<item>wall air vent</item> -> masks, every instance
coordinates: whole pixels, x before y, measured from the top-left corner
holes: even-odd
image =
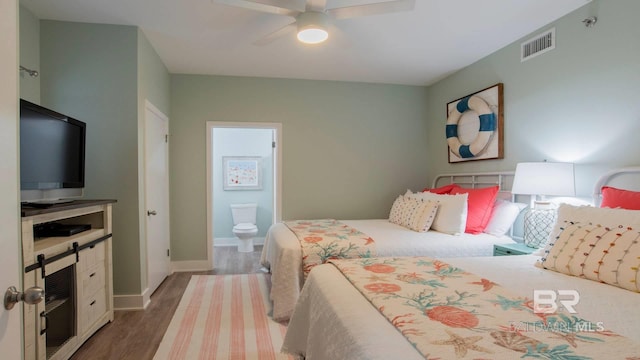
[[[538,35],[522,43],[521,44],[521,62],[523,62],[537,56],[554,49],[555,47],[555,27]]]

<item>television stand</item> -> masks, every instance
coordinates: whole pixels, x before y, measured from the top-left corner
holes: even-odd
[[[53,205],[47,208],[39,208],[22,205],[22,232],[23,284],[25,288],[39,286],[46,290],[46,300],[34,305],[23,305],[23,360],[63,360],[71,358],[74,352],[100,328],[114,319],[113,306],[112,228],[112,206],[115,200],[93,200],[80,199],[70,202]],[[50,227],[63,232],[41,233],[40,228]]]
[[[74,201],[73,199],[57,199],[55,200],[42,200],[31,202],[23,202],[22,204],[26,206],[38,208],[47,208],[60,204],[65,204],[70,203]]]

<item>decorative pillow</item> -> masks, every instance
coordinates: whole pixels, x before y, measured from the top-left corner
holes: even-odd
[[[453,189],[459,187],[457,184],[449,184],[440,187],[431,189],[427,188],[423,189],[423,192],[429,192],[437,194],[450,194]]]
[[[398,196],[394,202],[390,211],[389,218],[389,222],[399,225],[401,225],[402,221],[402,215],[404,208],[405,196],[401,195],[399,196]]]
[[[458,235],[464,232],[466,224],[467,214],[467,202],[468,194],[447,195],[445,194],[436,194],[428,192],[419,192],[408,196],[426,200],[430,200],[438,203],[438,208],[437,213],[431,227],[436,231],[454,235]]]
[[[540,263],[543,268],[612,285],[640,293],[640,285],[637,281],[640,277],[640,244],[638,240],[640,236],[640,211],[620,209],[597,208],[584,206],[579,207],[563,204],[558,208],[558,220],[550,237],[550,242],[545,250]]]
[[[516,203],[499,199],[494,204],[492,216],[483,232],[495,236],[502,236],[506,234],[512,226],[518,216],[527,206],[527,204],[520,203]]]
[[[429,230],[437,213],[438,203],[426,200],[416,198],[411,196],[413,193],[408,189],[406,194],[398,196],[395,201],[390,212],[389,219],[390,222],[410,229],[419,232],[425,232]]]
[[[468,194],[468,210],[465,231],[467,233],[476,234],[483,233],[490,219],[499,188],[497,185],[491,187],[474,189],[464,188],[456,186],[451,190],[450,194]]]
[[[554,240],[562,230],[565,224],[571,222],[578,222],[585,223],[592,222],[598,222],[602,224],[631,223],[640,223],[640,212],[636,211],[621,209],[597,208],[592,206],[586,205],[577,206],[559,202],[557,210],[557,220],[549,236],[549,240],[543,247],[543,254],[547,254],[549,250],[554,244]]]
[[[405,198],[401,225],[417,232],[425,232],[429,230],[435,218],[438,208],[438,203],[411,197],[409,198]]]
[[[608,186],[603,186],[601,190],[602,196],[602,201],[600,207],[605,208],[619,208],[633,210],[640,210],[640,192],[633,191],[620,189]]]

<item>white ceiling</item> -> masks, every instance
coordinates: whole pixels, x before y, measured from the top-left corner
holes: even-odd
[[[319,45],[305,45],[298,43],[293,34],[263,46],[255,46],[253,42],[292,21],[286,16],[262,13],[215,3],[210,0],[21,0],[21,4],[33,12],[38,18],[81,22],[131,25],[138,26],[149,40],[171,73],[226,75],[331,80],[416,85],[428,85],[484,57],[584,5],[591,0],[417,0],[414,11],[338,20],[332,25],[329,41]],[[382,0],[327,0],[327,8],[376,2]]]

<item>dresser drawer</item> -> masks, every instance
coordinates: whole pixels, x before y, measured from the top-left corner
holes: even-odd
[[[92,296],[87,297],[82,300],[81,333],[83,334],[90,329],[101,316],[107,312],[106,304],[106,300],[105,289],[103,288]]]
[[[103,264],[96,264],[88,269],[81,273],[82,279],[82,296],[85,300],[89,297],[94,295],[99,289],[104,289],[105,285],[105,269]]]
[[[105,242],[103,241],[98,243],[91,247],[84,249],[79,252],[79,266],[81,272],[87,271],[96,264],[100,263],[103,264],[105,257]]]

